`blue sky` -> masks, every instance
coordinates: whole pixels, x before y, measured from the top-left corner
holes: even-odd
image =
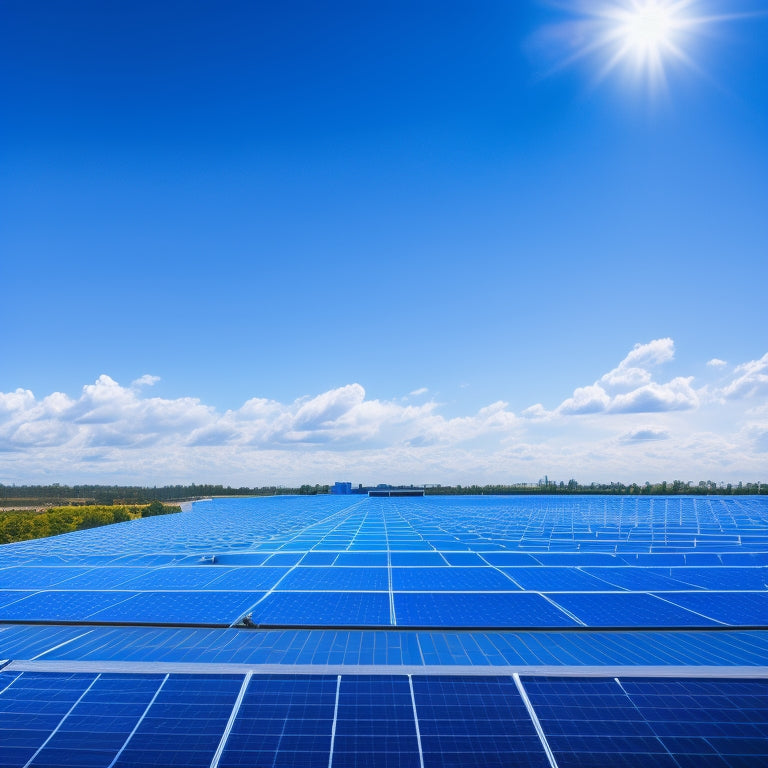
[[[552,476],[567,480],[764,479],[768,447],[768,322],[765,298],[768,256],[768,19],[759,0],[704,0],[682,4],[663,54],[663,82],[629,54],[605,71],[617,48],[594,45],[607,34],[626,44],[626,25],[593,13],[631,10],[632,0],[608,2],[192,2],[9,2],[0,8],[0,330],[0,482],[329,482],[508,482]]]

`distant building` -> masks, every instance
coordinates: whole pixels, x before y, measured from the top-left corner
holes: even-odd
[[[330,490],[331,494],[338,495],[344,495],[352,493],[352,486],[351,482],[335,482]]]

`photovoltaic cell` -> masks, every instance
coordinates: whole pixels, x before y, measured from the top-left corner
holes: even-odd
[[[615,679],[603,678],[579,679],[523,677],[523,683],[559,766],[633,766],[658,765],[681,766],[749,766],[762,764],[768,755],[768,680]]]
[[[422,592],[439,591],[518,591],[516,584],[499,571],[491,567],[416,567],[408,568],[392,567],[392,586],[394,591],[418,591]]]
[[[678,580],[658,573],[656,569],[652,569],[633,566],[626,566],[622,567],[584,567],[584,572],[599,579],[608,585],[612,585],[621,589],[635,591],[647,591],[662,590],[685,589],[685,584]]]
[[[343,676],[340,686],[333,755],[333,766],[340,768],[351,766],[366,766],[392,768],[419,767],[419,751],[409,683],[406,676]]]
[[[253,608],[253,621],[257,624],[293,626],[311,625],[320,626],[328,625],[337,626],[387,625],[390,621],[389,600],[387,593],[375,592],[273,592]]]
[[[467,627],[497,627],[573,626],[577,623],[543,597],[533,593],[398,593],[394,595],[395,610],[398,626]]]
[[[768,592],[708,592],[690,593],[666,593],[665,598],[689,610],[701,613],[721,622],[734,626],[768,626]]]
[[[101,592],[93,591],[49,591],[33,594],[23,600],[8,604],[0,608],[0,620],[15,620],[34,621],[43,619],[73,621],[86,621],[99,611],[135,597],[139,593],[126,591]]]
[[[289,590],[297,591],[312,590],[334,591],[345,590],[388,591],[388,573],[386,568],[376,567],[361,568],[355,567],[341,567],[337,565],[333,567],[298,567],[294,569],[280,582],[278,589],[282,591]]]
[[[580,679],[523,677],[522,682],[540,722],[548,743],[560,768],[597,768],[661,766],[665,768],[677,768],[677,763],[640,712],[615,680],[607,678]]]
[[[60,727],[30,764],[36,768],[97,768],[109,765],[118,754],[161,684],[163,676],[127,675],[100,675],[61,723]]]
[[[65,674],[53,675],[27,672],[22,674],[0,673],[0,745],[0,764],[5,768],[21,768],[29,761],[61,723],[69,711],[95,679],[96,675]]]
[[[664,745],[675,757],[680,765],[692,768],[711,765],[753,765],[768,764],[768,680],[690,679],[630,679],[621,679],[621,686]]]
[[[242,682],[242,676],[194,675],[172,675],[164,685],[134,734],[123,750],[116,765],[122,768],[169,768],[173,766],[206,767],[210,765],[230,716]]]
[[[529,766],[539,768],[548,768],[549,764],[530,717],[512,679],[508,677],[501,678],[435,677],[413,676],[413,686],[425,766],[484,767]]]
[[[572,593],[555,593],[550,596],[552,600],[569,611],[591,627],[654,627],[715,626],[718,622],[710,618],[694,613],[654,595],[639,593],[595,593],[582,594]]]
[[[610,589],[610,585],[606,582],[576,568],[560,567],[551,568],[541,566],[537,567],[524,567],[502,568],[502,570],[525,590],[544,592],[553,591],[590,591]]]
[[[189,624],[204,623],[230,625],[261,597],[264,593],[230,592],[147,592],[137,594],[129,601],[125,601],[90,614],[89,619],[96,621],[132,623],[174,623]]]
[[[0,569],[0,589],[16,587],[22,583],[26,589],[39,589],[51,587],[67,581],[74,577],[89,571],[87,567],[58,567],[20,566]]]
[[[267,675],[252,677],[219,764],[223,768],[251,766],[328,766],[337,687],[337,676],[290,676]]]

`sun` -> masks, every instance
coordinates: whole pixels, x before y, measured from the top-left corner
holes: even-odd
[[[672,8],[650,1],[627,13],[618,30],[628,46],[637,54],[642,55],[658,52],[670,44],[676,20]]]
[[[663,0],[635,0],[630,5],[616,8],[611,19],[613,30],[608,32],[607,42],[611,42],[615,50],[614,58],[617,62],[621,60],[630,60],[636,69],[644,70],[646,75],[652,76],[660,74],[666,62],[674,58],[680,60],[685,58],[680,42],[683,31],[691,26],[693,19],[685,14],[688,3],[677,2],[673,3]]]
[[[597,63],[596,79],[600,81],[609,75],[623,73],[629,80],[645,83],[651,92],[665,89],[668,73],[675,68],[686,68],[692,71],[701,71],[694,59],[694,49],[697,35],[705,26],[734,16],[706,14],[702,12],[702,0],[573,0],[568,7],[572,20],[558,26],[560,41],[565,40],[572,50],[558,68],[586,58]]]

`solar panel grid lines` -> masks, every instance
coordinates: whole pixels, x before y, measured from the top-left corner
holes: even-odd
[[[232,500],[196,505],[173,523],[134,525],[129,539],[119,529],[2,547],[4,568],[0,569],[0,657],[12,660],[0,671],[0,712],[15,707],[8,695],[53,676],[71,706],[72,688],[66,681],[79,674],[77,686],[100,675],[98,684],[116,692],[124,683],[112,678],[149,680],[155,694],[164,674],[171,685],[112,737],[110,761],[122,746],[121,765],[552,765],[514,684],[518,674],[559,765],[747,765],[762,760],[767,716],[762,705],[768,656],[768,505],[764,499],[501,498],[335,499],[331,498]],[[556,702],[569,700],[596,722],[582,727],[582,735],[565,733],[568,717],[549,717]],[[64,737],[92,756],[102,747],[65,724],[47,747]],[[240,629],[228,626],[260,598],[253,616],[266,628]],[[68,720],[69,725],[98,722],[86,697]],[[193,757],[178,749],[192,726],[201,747]],[[322,690],[321,716],[311,715],[306,703]],[[57,612],[71,611],[72,626],[50,624]],[[42,605],[49,616],[27,619],[20,614]],[[387,724],[371,716],[372,710],[395,714]],[[587,745],[584,728],[596,731]]]
[[[125,741],[106,768],[114,768],[121,757],[123,752],[131,741],[134,735],[141,725],[148,712],[149,712],[170,676],[167,673],[160,682],[155,692],[128,735]]]

